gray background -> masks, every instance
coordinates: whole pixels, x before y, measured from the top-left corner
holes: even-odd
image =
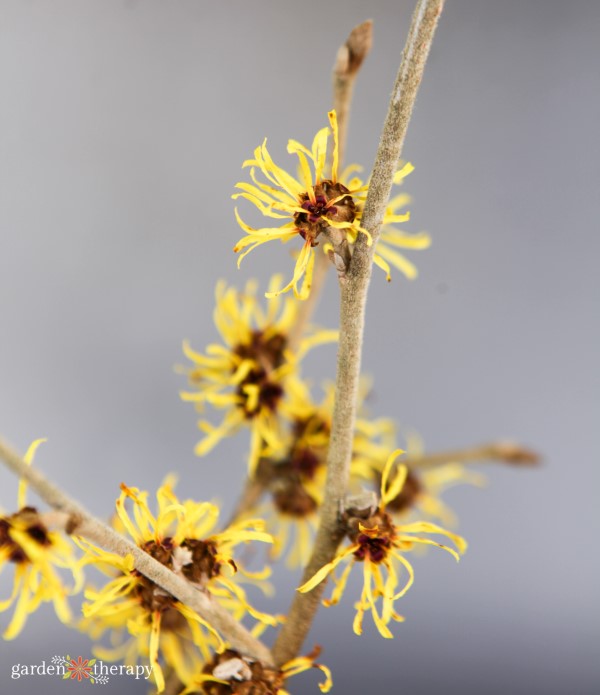
[[[392,642],[379,639],[370,625],[361,639],[351,633],[353,583],[340,607],[321,612],[307,644],[322,643],[339,693],[371,692],[578,695],[598,692],[599,601],[597,552],[598,416],[598,163],[600,3],[454,0],[445,9],[404,151],[417,167],[406,186],[414,195],[412,230],[429,229],[435,241],[430,251],[412,255],[422,273],[416,283],[375,275],[370,296],[364,366],[376,382],[375,415],[391,415],[419,429],[431,451],[510,436],[542,451],[546,465],[535,472],[490,467],[487,490],[456,489],[446,497],[458,510],[471,549],[459,566],[438,552],[417,561],[417,583],[400,606],[407,619]],[[193,408],[177,399],[183,380],[173,372],[184,336],[200,347],[214,338],[212,292],[218,277],[239,282],[293,266],[286,246],[261,247],[237,272],[231,248],[239,236],[229,198],[244,158],[268,134],[273,154],[283,163],[288,136],[307,142],[326,121],[333,55],[351,27],[370,16],[375,20],[375,46],[357,86],[348,158],[370,167],[410,17],[411,2],[157,2],[1,0],[0,13],[0,431],[22,449],[38,435],[50,437],[37,459],[40,466],[99,515],[107,515],[121,480],[153,490],[167,470],[179,470],[182,489],[201,498],[232,499],[244,475],[245,435],[222,445],[206,460],[191,454],[198,437]],[[19,640],[0,645],[0,693],[65,693],[76,684],[34,679],[9,680],[10,664],[48,660],[54,653],[89,654],[89,641],[60,625],[47,607],[31,618]],[[333,374],[335,350],[323,347],[307,365],[315,379]],[[318,318],[333,327],[337,319],[337,289],[331,277]],[[281,572],[276,610],[284,610],[297,577]],[[12,507],[17,483],[8,472],[0,472],[2,505]],[[114,678],[104,693],[143,692],[134,682]],[[290,684],[295,693],[316,691],[312,674]]]

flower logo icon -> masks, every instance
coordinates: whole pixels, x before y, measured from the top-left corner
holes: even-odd
[[[73,680],[76,679],[80,682],[84,679],[91,679],[92,667],[97,659],[83,659],[80,655],[76,660],[70,658],[67,654],[67,660],[68,664],[66,668],[66,671],[63,677],[65,679],[69,678]]]

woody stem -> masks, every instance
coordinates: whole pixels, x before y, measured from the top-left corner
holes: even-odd
[[[333,560],[343,536],[339,521],[339,513],[347,490],[353,441],[367,294],[372,269],[373,247],[367,246],[364,235],[359,235],[347,274],[341,283],[340,333],[337,368],[335,401],[328,457],[327,477],[319,527],[312,556],[303,574],[302,584],[309,580],[320,568]],[[416,6],[384,126],[362,218],[362,224],[376,241],[384,214],[411,114],[433,37],[443,5],[443,0],[419,0]],[[273,648],[273,656],[276,664],[281,665],[298,654],[310,628],[324,589],[324,581],[309,593],[296,593],[284,625],[280,631]]]

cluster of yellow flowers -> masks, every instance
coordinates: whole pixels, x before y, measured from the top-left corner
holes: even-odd
[[[303,240],[291,281],[286,284],[278,274],[271,279],[265,307],[257,297],[257,283],[249,282],[241,292],[223,283],[217,285],[214,321],[221,339],[198,352],[185,342],[182,350],[191,364],[182,368],[190,387],[180,394],[203,414],[198,426],[204,435],[195,448],[199,457],[211,453],[219,441],[246,427],[249,431],[248,480],[259,491],[238,517],[226,527],[218,527],[220,508],[213,502],[177,498],[174,477],[168,476],[156,494],[156,513],[151,510],[147,492],[122,484],[112,525],[140,548],[252,629],[254,636],[284,620],[254,608],[243,584],[266,588],[271,562],[285,554],[290,566],[305,565],[310,554],[319,509],[323,502],[334,401],[333,385],[325,384],[319,400],[300,372],[304,356],[319,345],[337,342],[337,332],[309,326],[296,337],[301,301],[309,295],[316,247],[320,244],[325,253],[351,256],[361,234],[370,245],[371,236],[361,223],[368,185],[358,177],[359,167],[352,166],[339,173],[337,118],[334,111],[329,113],[330,128],[319,130],[310,149],[290,139],[287,150],[298,157],[298,179],[274,164],[264,142],[245,163],[253,183],[238,183],[235,197],[248,200],[265,216],[284,221],[278,228],[252,228],[234,213],[245,234],[234,249],[244,255],[273,238],[286,242],[298,235]],[[66,597],[83,589],[83,569],[91,564],[109,576],[102,586],[87,585],[79,627],[97,641],[110,634],[111,648],[97,646],[96,655],[128,664],[149,663],[159,691],[165,689],[165,669],[179,678],[183,693],[201,692],[207,694],[286,693],[287,678],[314,667],[326,674],[320,690],[330,690],[330,671],[316,661],[318,650],[273,669],[232,649],[215,627],[134,568],[133,558],[104,550],[83,537],[74,537],[74,544],[50,526],[57,520],[25,505],[25,485],[21,484],[17,513],[0,517],[0,569],[11,563],[15,567],[12,593],[0,606],[0,612],[17,603],[4,637],[10,640],[20,632],[28,615],[44,602],[52,601],[62,622],[73,623]],[[436,545],[458,559],[467,547],[464,538],[436,524],[454,525],[454,516],[440,498],[446,487],[461,482],[479,484],[480,479],[456,462],[422,473],[398,463],[397,428],[391,419],[371,417],[365,404],[371,385],[363,382],[351,461],[351,493],[371,487],[374,503],[343,513],[346,539],[336,557],[298,589],[308,593],[331,575],[335,586],[326,606],[338,604],[353,566],[362,566],[363,587],[355,605],[354,633],[361,634],[364,614],[369,611],[381,636],[391,639],[390,622],[404,620],[395,610],[395,602],[407,593],[415,577],[409,555],[417,546]],[[390,276],[390,264],[412,279],[417,269],[395,249],[425,249],[430,245],[428,234],[408,234],[393,226],[408,220],[408,194],[394,195],[387,208],[373,261]],[[236,554],[240,545],[265,543],[271,548],[265,568],[250,572]],[[413,460],[423,452],[414,434],[407,447]],[[407,163],[396,172],[395,183],[400,183],[413,167]],[[207,406],[223,413],[216,425],[205,413]],[[326,174],[329,137],[333,138],[331,165]],[[30,462],[39,441],[26,454]],[[334,570],[345,562],[339,578]],[[72,575],[68,583],[59,572]]]
[[[12,595],[0,604],[0,611],[6,610],[16,601],[14,616],[4,634],[4,639],[12,639],[20,633],[28,616],[43,602],[53,602],[59,618],[99,640],[108,632],[111,637],[111,648],[96,646],[95,654],[107,661],[121,660],[131,666],[141,661],[148,662],[159,692],[165,689],[164,667],[175,673],[186,692],[231,693],[245,681],[272,686],[277,693],[285,694],[284,684],[287,678],[312,668],[321,669],[327,678],[320,688],[326,692],[332,683],[328,668],[315,662],[317,654],[293,659],[278,669],[269,669],[229,649],[213,626],[135,569],[132,555],[122,556],[102,549],[82,537],[74,536],[74,544],[64,538],[63,534],[48,527],[53,522],[52,513],[44,515],[25,504],[25,484],[21,483],[18,499],[19,511],[9,516],[0,516],[0,572],[8,563],[15,564]],[[251,573],[234,554],[236,546],[253,542],[272,543],[273,537],[264,531],[265,523],[258,519],[235,522],[220,531],[215,531],[220,515],[219,507],[213,503],[178,499],[174,492],[174,477],[169,475],[156,494],[157,513],[153,514],[148,504],[148,493],[122,484],[113,521],[114,528],[132,539],[137,546],[226,609],[238,622],[249,616],[254,622],[253,635],[258,636],[269,626],[279,625],[281,618],[258,610],[251,605],[243,586],[244,582],[262,587],[270,574],[270,566]],[[83,568],[93,564],[110,578],[100,589],[89,585],[84,591],[83,618],[74,622],[65,597],[81,592],[84,583]],[[59,575],[61,569],[68,570],[74,579],[70,588]],[[37,440],[27,451],[26,460],[30,463],[41,440]],[[77,545],[84,552],[80,558],[76,556]]]

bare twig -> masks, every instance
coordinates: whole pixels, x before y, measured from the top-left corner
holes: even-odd
[[[466,463],[475,462],[498,461],[517,466],[536,466],[541,459],[538,454],[517,444],[506,442],[498,442],[460,450],[427,454],[405,458],[401,461],[411,469],[423,469],[437,467],[452,462]]]
[[[345,43],[339,49],[337,54],[333,72],[334,110],[336,110],[338,122],[339,142],[338,150],[340,163],[345,161],[345,154],[350,111],[356,77],[363,62],[369,53],[372,46],[373,24],[372,20],[367,20],[353,29]]]
[[[257,506],[266,489],[266,484],[264,480],[259,477],[255,478],[247,478],[243,489],[236,506],[231,515],[227,525],[231,525]]]
[[[0,459],[19,477],[26,480],[44,501],[56,510],[68,515],[66,529],[68,533],[81,536],[123,557],[129,555],[133,556],[136,569],[145,576],[187,606],[195,611],[221,634],[235,649],[255,658],[268,665],[272,664],[272,657],[267,647],[255,638],[223,608],[209,597],[206,593],[195,588],[186,580],[176,574],[124,537],[85,510],[78,502],[71,498],[36,469],[30,466],[8,445],[0,439]]]
[[[360,234],[346,278],[341,284],[340,335],[336,381],[336,393],[328,460],[327,480],[319,527],[312,556],[304,572],[302,583],[306,582],[324,565],[333,559],[343,535],[339,522],[339,511],[347,489],[353,440],[367,293],[371,272],[373,249],[365,245]],[[444,0],[419,0],[416,7],[381,138],[362,219],[362,223],[371,233],[376,240],[388,199],[410,117],[433,37]],[[310,592],[296,594],[286,621],[278,635],[272,653],[277,664],[281,664],[297,655],[312,624],[325,584],[323,582]]]

